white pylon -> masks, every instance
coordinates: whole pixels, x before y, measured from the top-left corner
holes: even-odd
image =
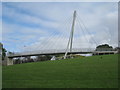
[[[66,53],[65,51],[64,59],[66,59],[69,47],[70,44],[70,52],[72,52],[72,48],[73,38],[74,29],[76,17],[76,11],[74,11],[73,18],[72,26],[69,39],[67,46]]]

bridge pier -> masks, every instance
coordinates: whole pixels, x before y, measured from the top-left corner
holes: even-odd
[[[10,58],[6,57],[6,65],[8,66],[9,65],[13,65],[13,58]]]

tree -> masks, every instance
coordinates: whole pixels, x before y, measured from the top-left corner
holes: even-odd
[[[2,48],[2,59],[4,60],[5,59],[7,50],[4,48]]]
[[[2,47],[3,47],[2,43],[0,43],[0,56],[2,56]]]
[[[8,51],[9,56],[10,55],[14,55],[14,52],[12,52]]]
[[[102,44],[104,45],[100,45],[96,47],[96,51],[110,51],[108,50],[112,51],[113,49],[113,47],[108,45],[109,44]]]
[[[4,60],[5,59],[7,50],[4,48],[3,49],[3,45],[0,41],[0,53],[2,56],[2,60]]]

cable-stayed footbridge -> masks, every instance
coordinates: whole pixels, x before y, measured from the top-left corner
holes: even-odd
[[[62,37],[62,39],[57,38],[56,41],[53,41],[53,42],[56,42],[56,43],[59,42],[59,44],[61,44],[61,45],[59,49],[57,48],[58,45],[53,43],[52,45],[50,42],[49,44],[51,44],[52,47],[55,47],[54,49],[51,48],[50,45],[49,45],[49,47],[47,46],[47,47],[45,47],[45,44],[42,47],[40,47],[41,49],[40,50],[38,49],[38,50],[35,50],[33,51],[33,50],[23,51],[23,52],[16,52],[15,53],[10,55],[9,53],[8,56],[9,58],[14,58],[14,57],[38,56],[38,55],[56,55],[56,54],[64,54],[64,59],[66,59],[66,58],[68,54],[87,54],[87,53],[93,53],[93,54],[96,54],[96,53],[114,53],[115,51],[109,49],[107,49],[106,50],[104,49],[104,51],[102,50],[102,51],[95,51],[95,48],[90,48],[91,46],[89,46],[89,48],[81,48],[81,46],[84,46],[86,44],[80,45],[80,43],[82,43],[82,39],[79,38],[79,35],[78,32],[79,30],[76,32],[76,30],[75,30],[75,26],[77,23],[81,31],[83,32],[82,36],[85,35],[85,37],[84,38],[87,40],[84,40],[84,41],[88,41],[88,44],[89,44],[89,38],[91,38],[91,40],[93,41],[94,44],[95,45],[97,46],[98,44],[97,44],[96,40],[92,37],[91,33],[87,29],[85,25],[82,20],[75,20],[79,18],[76,18],[77,17],[77,12],[75,10],[73,14],[73,17],[72,17],[72,23],[71,23],[72,24],[70,29],[72,30],[70,31],[69,38],[68,38],[65,40],[65,37]],[[85,31],[83,30],[83,26],[88,34],[88,35],[90,35],[90,36],[87,36],[85,35]],[[49,39],[45,41],[48,42],[52,39],[49,37]],[[65,48],[62,49],[63,46],[65,46]],[[62,45],[63,43],[66,43],[64,45]],[[74,37],[74,33],[76,36]],[[56,34],[54,34],[55,36]],[[61,41],[60,43],[59,41]],[[55,48],[57,48],[56,50]],[[76,32],[76,35],[75,32]],[[78,21],[76,22],[76,21]],[[41,43],[41,44],[43,44]],[[74,45],[74,44],[76,44]],[[43,48],[45,48],[43,49]],[[69,32],[68,32],[69,33]],[[62,41],[63,40],[63,41]],[[76,41],[76,42],[75,42]],[[45,42],[44,42],[45,43]],[[56,46],[55,46],[56,45]]]

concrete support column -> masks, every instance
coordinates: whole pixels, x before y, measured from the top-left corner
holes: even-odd
[[[8,58],[7,56],[7,60],[6,65],[13,65],[13,58]]]

